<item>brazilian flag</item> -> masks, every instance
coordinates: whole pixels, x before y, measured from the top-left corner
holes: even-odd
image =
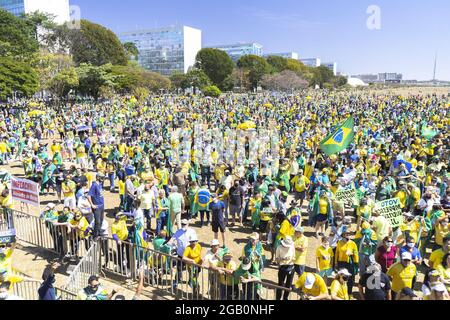
[[[348,119],[333,132],[326,137],[320,144],[320,148],[323,152],[329,156],[340,152],[348,148],[349,144],[353,142],[354,138],[354,121],[353,117],[351,117]]]

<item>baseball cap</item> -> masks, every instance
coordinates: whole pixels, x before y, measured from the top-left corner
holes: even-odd
[[[406,287],[402,289],[401,294],[405,296],[408,296],[414,298],[412,297],[417,297],[417,296],[411,288]]]
[[[197,242],[198,240],[198,238],[196,234],[192,234],[189,239],[189,242]]]
[[[411,253],[407,252],[403,252],[401,255],[401,259],[404,260],[412,260],[412,256]]]
[[[312,289],[313,286],[316,280],[315,275],[311,273],[307,273],[306,276],[304,287],[309,290]]]
[[[351,276],[350,272],[345,268],[343,268],[339,270],[338,273],[339,275],[350,276]]]
[[[281,243],[283,246],[288,248],[293,245],[294,242],[293,241],[291,237],[290,236],[286,236],[286,238],[281,241]]]
[[[220,245],[219,240],[215,239],[213,241],[212,239],[211,246],[219,246]]]

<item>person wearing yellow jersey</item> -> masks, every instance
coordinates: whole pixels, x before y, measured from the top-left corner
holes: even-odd
[[[435,244],[433,247],[434,250],[436,250],[443,247],[444,243],[444,239],[445,237],[450,235],[449,223],[449,219],[447,215],[444,219],[438,221],[435,226]]]
[[[316,259],[316,270],[320,276],[324,278],[327,277],[331,277],[333,270],[332,263],[334,256],[333,248],[330,247],[329,240],[327,236],[323,236],[321,240],[321,245],[317,248],[315,253]]]
[[[189,245],[185,248],[182,259],[188,266],[189,280],[189,284],[192,288],[194,293],[198,295],[199,286],[198,279],[198,275],[201,270],[199,266],[203,265],[202,264],[202,246],[198,243],[198,239],[196,234],[192,234],[189,239]]]
[[[76,207],[76,197],[75,199],[76,184],[72,179],[72,175],[68,174],[65,181],[62,182],[61,186],[64,197],[64,206],[73,209],[77,208]]]
[[[418,243],[418,240],[420,236],[419,233],[421,229],[426,230],[425,218],[419,216],[415,217],[410,212],[406,212],[404,215],[404,219],[403,223],[400,224],[400,230],[403,234],[397,238],[397,243],[401,243],[409,236],[413,238],[416,243]]]
[[[12,272],[12,257],[16,244],[15,242],[9,245],[3,243],[1,244],[0,245],[0,270],[4,270],[9,273]]]
[[[101,156],[103,159],[107,159],[109,155],[111,150],[109,146],[105,145],[101,148]],[[130,158],[132,158],[131,156]]]
[[[306,265],[306,260],[308,248],[308,237],[304,233],[304,228],[299,226],[295,230],[294,236],[293,240],[294,240],[295,255],[294,264],[294,269],[299,277],[304,273]]]
[[[101,174],[106,175],[106,162],[102,159],[104,158],[98,158],[96,165],[96,171]]]
[[[429,258],[428,264],[430,268],[436,269],[442,262],[445,255],[450,252],[450,236],[446,236],[443,240],[443,245],[441,249],[438,249],[432,252]]]
[[[347,269],[343,268],[338,271],[334,280],[331,284],[330,288],[330,292],[331,300],[350,300],[347,284],[347,282],[351,275]]]
[[[115,241],[117,245],[118,260],[118,264],[121,268],[124,264],[125,265],[129,266],[130,256],[129,244],[127,242],[129,235],[129,231],[127,225],[127,216],[121,212],[116,214],[115,219],[111,226],[111,231],[112,237]]]
[[[84,144],[80,144],[76,149],[76,163],[79,164],[82,169],[88,167],[88,163],[87,158],[86,148]]]
[[[303,202],[305,200],[306,196],[306,192],[308,189],[310,185],[310,181],[308,177],[307,176],[303,174],[303,170],[299,168],[297,175],[290,181],[293,186],[293,188],[295,192],[295,200],[300,200],[300,202],[299,207],[302,208]]]
[[[450,292],[450,254],[448,253],[444,255],[441,263],[436,269],[439,274],[441,280],[446,286],[448,292]]]
[[[7,143],[7,141],[6,139],[2,139],[4,140],[0,141],[0,161],[2,165],[7,164],[7,154],[11,151]]]
[[[159,182],[159,183],[158,187],[164,189],[166,193],[166,197],[170,196],[169,195],[169,183],[170,175],[168,170],[162,163],[155,171],[155,177]]]
[[[324,280],[320,275],[313,273],[306,272],[300,277],[295,284],[295,288],[301,292],[299,293],[303,296],[303,300],[329,300],[330,298],[326,284]]]
[[[351,232],[347,228],[342,234],[342,238],[337,243],[335,254],[335,265],[339,269],[344,268],[348,270],[352,275],[349,279],[347,283],[348,287],[348,293],[353,291],[354,278],[357,272],[359,265],[359,257],[358,246],[354,241],[350,239]]]
[[[213,269],[218,271],[220,276],[219,278],[220,296],[220,300],[234,300],[236,297],[239,290],[238,284],[234,281],[233,273],[236,271],[237,267],[236,263],[232,259],[233,257],[231,253],[225,253],[221,261],[218,262],[217,267],[213,268]]]
[[[58,142],[54,140],[52,143],[51,147],[50,145],[50,149],[52,153],[53,154],[57,153],[59,152],[60,154],[61,150],[61,146]]]
[[[406,208],[408,193],[406,188],[406,184],[404,181],[400,180],[398,183],[398,189],[396,193],[395,191],[394,197],[398,198],[400,201],[400,208],[402,209]]]
[[[71,248],[72,256],[77,256],[78,254],[79,244],[81,240],[85,240],[85,245],[86,250],[90,249],[89,248],[89,244],[86,240],[90,237],[87,231],[89,227],[89,223],[87,219],[83,216],[81,211],[75,208],[73,218],[69,222],[68,226],[69,226],[71,230],[70,237],[70,244]]]
[[[387,272],[387,274],[390,278],[392,282],[392,290],[395,294],[394,296],[400,292],[405,288],[413,289],[416,278],[416,274],[417,270],[415,265],[411,262],[412,258],[411,253],[407,252],[403,252],[401,256],[401,261],[396,263],[391,266]]]

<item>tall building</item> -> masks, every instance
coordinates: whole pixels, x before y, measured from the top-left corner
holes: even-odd
[[[33,12],[38,11],[49,14],[55,16],[55,23],[61,24],[70,21],[70,9],[69,0],[0,0],[0,7],[13,14],[16,16],[20,16],[22,14],[28,14]]]
[[[324,66],[326,67],[332,71],[335,77],[337,74],[337,63],[335,62],[325,62],[320,64],[322,65],[320,66]]]
[[[169,27],[121,33],[118,36],[122,43],[129,42],[134,42],[139,51],[138,62],[142,67],[169,77],[175,72],[179,72],[186,73],[190,67],[194,66],[197,53],[202,49],[202,31],[186,26],[173,26]]]
[[[395,82],[399,81],[399,82],[403,79],[403,75],[398,73],[379,73],[378,76],[379,81],[384,82]]]
[[[238,44],[222,45],[210,47],[213,48],[218,49],[224,51],[231,57],[233,61],[237,61],[241,57],[247,55],[252,55],[263,56],[263,46],[257,43],[236,43]]]
[[[373,83],[378,82],[378,75],[376,74],[362,74],[360,75],[354,75],[350,76],[353,78],[357,78],[361,80],[366,83]]]
[[[282,57],[288,59],[293,59],[298,60],[299,58],[299,57],[298,53],[294,52],[287,52],[283,53],[272,53],[263,55],[266,57],[271,56],[277,56]]]
[[[321,64],[321,60],[318,58],[304,58],[299,60],[305,65],[311,67],[319,67]]]

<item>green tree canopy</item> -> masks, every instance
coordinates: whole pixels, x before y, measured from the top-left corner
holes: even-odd
[[[240,68],[248,71],[248,75],[251,86],[252,89],[256,89],[259,83],[264,75],[270,73],[271,68],[265,59],[259,56],[253,55],[247,55],[242,57],[238,60],[237,65]]]
[[[79,80],[77,71],[74,67],[70,67],[60,71],[58,74],[51,79],[48,85],[49,90],[55,95],[60,98],[67,96],[71,90],[77,88],[79,84]]]
[[[199,51],[196,57],[196,68],[201,70],[207,75],[214,85],[223,88],[223,84],[225,79],[230,76],[233,71],[234,67],[234,63],[227,53],[221,50],[209,48],[206,48]]]
[[[318,85],[320,88],[324,88],[324,84],[332,82],[334,78],[334,75],[332,71],[328,68],[324,66],[319,66],[319,67],[313,69],[313,77],[311,81],[310,85],[314,86]]]
[[[179,72],[175,72],[170,76],[170,80],[172,84],[172,87],[176,89],[185,89],[188,87],[187,78],[186,74]]]
[[[38,51],[38,43],[35,37],[35,29],[25,20],[19,18],[0,8],[0,56],[4,57],[8,56],[22,61],[30,58],[35,53]]]
[[[123,44],[123,46],[129,58],[130,57],[136,57],[139,55],[139,51],[135,43],[131,42],[127,42]]]
[[[110,30],[102,26],[86,20],[81,20],[81,30],[68,30],[67,26],[63,26],[62,28],[69,38],[69,43],[74,60],[77,65],[84,63],[86,63],[98,66],[110,63],[114,65],[126,65],[128,60],[125,50],[123,46],[115,34]]]
[[[80,94],[93,97],[94,99],[98,99],[100,95],[100,90],[105,87],[114,88],[117,77],[116,75],[112,74],[112,65],[108,64],[100,66],[95,66],[88,64],[82,63],[76,70],[78,75],[79,81],[79,85],[77,89]]]
[[[39,82],[37,73],[32,69],[28,63],[15,60],[9,57],[0,57],[0,99],[5,101],[8,97],[12,97],[15,90],[19,96],[28,97],[32,96],[38,90]]]
[[[213,86],[208,86],[203,88],[202,91],[205,96],[210,97],[215,97],[215,98],[219,97],[222,93],[220,89],[216,86],[212,85]]]
[[[192,87],[194,88],[194,92],[196,92],[196,89],[200,89],[205,87],[211,85],[211,82],[207,75],[206,75],[204,71],[197,69],[191,69],[186,75],[186,82],[185,84],[187,88]]]
[[[115,79],[115,88],[118,92],[127,94],[132,93],[134,89],[139,88],[144,88],[150,91],[156,91],[160,89],[169,89],[171,84],[169,79],[157,73],[146,70],[138,66],[130,64],[126,66],[115,65],[117,66],[112,66],[111,70],[112,74],[116,76]]]
[[[267,61],[272,68],[272,72],[274,73],[278,73],[283,71],[287,69],[287,59],[279,56],[268,56],[267,59]]]

